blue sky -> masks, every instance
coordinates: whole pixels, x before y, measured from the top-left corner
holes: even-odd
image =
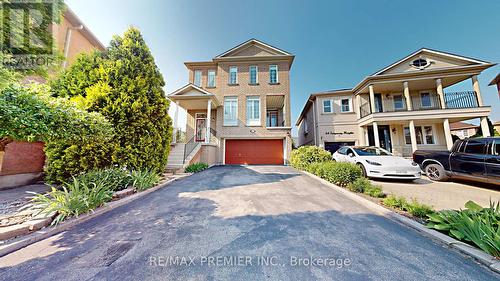
[[[192,0],[167,1],[151,0],[136,1],[122,0],[68,0],[67,3],[106,46],[114,34],[121,34],[131,25],[138,27],[142,32],[166,81],[165,91],[168,93],[186,84],[188,79],[184,61],[209,60],[218,54],[250,38],[256,38],[295,54],[296,58],[291,70],[292,120],[295,121],[310,93],[332,89],[353,87],[364,77],[423,47],[459,54],[496,63],[500,62],[500,1],[469,1],[447,0],[410,1],[368,0],[335,1],[261,0],[244,1],[236,0]],[[493,106],[491,120],[500,120],[500,103],[496,88],[487,85],[500,70],[499,65],[486,70],[479,78],[483,97],[486,104]],[[470,80],[449,90],[472,90]]]

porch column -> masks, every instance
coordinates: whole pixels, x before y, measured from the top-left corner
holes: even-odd
[[[412,119],[409,124],[410,136],[411,138],[412,152],[414,152],[418,149],[417,142],[416,133],[415,129],[414,122]]]
[[[481,126],[481,130],[482,130],[483,137],[489,137],[491,136],[491,132],[490,132],[488,124],[487,117],[481,117],[481,123],[480,121]]]
[[[377,122],[374,122],[372,123],[373,127],[374,137],[375,145],[376,147],[380,147],[380,143],[378,130],[378,126]]]
[[[211,101],[209,98],[207,106],[207,114],[206,125],[206,134],[205,143],[210,143],[211,131],[210,133],[211,119]]]
[[[364,127],[360,126],[358,126],[358,143],[359,141],[358,145],[362,146],[366,145],[365,142],[365,131]]]
[[[477,100],[478,102],[478,106],[483,106],[483,102],[482,97],[480,91],[480,87],[479,82],[477,76],[478,75],[473,75],[471,79],[472,79],[473,89],[476,93]]]
[[[443,125],[444,129],[445,136],[446,142],[446,144],[449,151],[451,149],[453,145],[453,141],[451,133],[449,119],[444,119]]]
[[[446,108],[446,106],[444,94],[443,90],[442,81],[441,79],[436,79],[436,90],[440,100],[441,108],[444,109]]]
[[[356,111],[357,115],[357,119],[360,119],[361,117],[360,107],[361,103],[361,97],[359,93],[358,95],[356,95],[355,103],[356,103],[354,108]]]
[[[179,101],[176,101],[175,105],[174,118],[173,131],[173,135],[172,142],[175,143],[177,142],[178,124],[178,117],[179,105]]]
[[[408,110],[412,110],[412,103],[409,89],[409,85],[408,82],[405,81],[403,84],[404,88],[404,96],[406,100],[407,111]]]
[[[373,85],[369,85],[369,93],[370,99],[371,113],[375,113],[375,103],[374,90]]]

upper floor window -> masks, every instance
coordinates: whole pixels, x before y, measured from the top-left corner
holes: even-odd
[[[323,100],[323,113],[331,113],[333,112],[332,105],[332,101],[330,100]]]
[[[199,88],[201,85],[202,71],[200,70],[195,70],[194,73],[194,85],[198,86]]]
[[[269,67],[269,71],[270,81],[268,81],[272,84],[274,84],[278,83],[278,66],[276,65],[270,65]]]
[[[257,84],[258,82],[258,67],[254,65],[252,66],[250,66],[249,70],[250,80],[249,84]]]
[[[247,99],[246,116],[247,114],[247,125],[252,126],[256,126],[260,125],[260,97],[256,96],[248,96]]]
[[[349,99],[341,99],[341,112],[351,112],[351,100]]]
[[[237,97],[225,97],[224,100],[224,122],[223,122],[225,126],[231,126],[238,125],[237,112],[238,107],[237,102],[238,102]]]
[[[393,97],[394,105],[394,109],[396,110],[400,110],[404,109],[404,100],[402,95],[396,95],[394,96]]]
[[[238,69],[236,66],[231,66],[229,70],[229,84],[231,84],[233,85],[238,83],[237,77]]]
[[[207,87],[215,87],[215,70],[210,70],[208,71],[207,82]]]
[[[430,93],[421,93],[421,103],[422,107],[430,107],[432,106],[431,97]]]

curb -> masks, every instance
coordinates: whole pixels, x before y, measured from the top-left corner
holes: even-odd
[[[181,175],[161,183],[156,186],[141,192],[136,193],[119,200],[107,202],[103,206],[98,208],[93,211],[78,217],[74,217],[58,225],[45,228],[32,233],[28,235],[15,238],[10,242],[6,244],[0,244],[0,257],[4,256],[25,247],[29,245],[48,238],[71,228],[119,207],[143,197],[146,195],[164,187],[189,175]]]
[[[344,195],[383,216],[387,218],[409,227],[434,240],[445,244],[451,248],[473,258],[478,262],[487,267],[491,270],[497,273],[500,273],[500,261],[479,249],[432,229],[430,229],[419,223],[382,206],[345,189],[331,183],[321,178],[306,171],[299,171],[309,176],[338,191]]]

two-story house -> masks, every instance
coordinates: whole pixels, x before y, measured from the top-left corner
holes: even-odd
[[[289,72],[294,59],[292,54],[255,39],[251,39],[215,57],[211,61],[193,62],[185,62],[189,75],[189,84],[167,95],[177,106],[187,111],[186,143],[174,143],[169,158],[169,167],[179,167],[195,162],[205,162],[211,165],[218,164],[283,164],[287,162],[291,149],[291,135],[290,92]],[[177,110],[174,117],[174,128],[178,127]]]
[[[450,123],[479,118],[481,130],[484,136],[490,136],[487,119],[492,107],[484,105],[477,76],[483,71],[494,65],[488,62],[424,48],[417,51],[379,71],[365,78],[352,89],[312,94],[306,104],[296,123],[299,128],[299,146],[313,144],[324,147],[333,152],[343,143],[361,145],[375,145],[391,151],[397,155],[410,156],[416,149],[449,149],[453,144]],[[471,90],[459,92],[446,91],[446,88],[466,80],[471,80]]]

